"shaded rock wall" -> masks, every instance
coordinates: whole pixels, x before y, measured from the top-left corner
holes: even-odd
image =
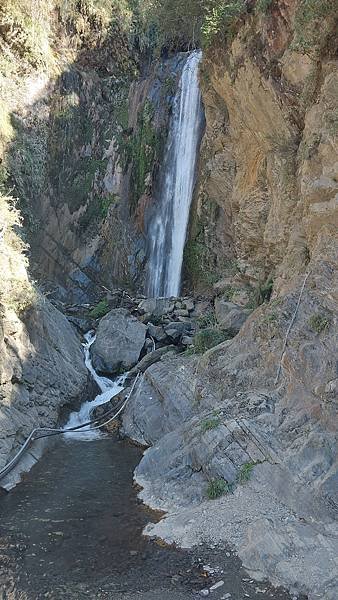
[[[1,355],[0,376],[0,469],[8,462],[35,427],[55,427],[63,407],[72,406],[84,398],[88,381],[88,372],[85,366],[80,341],[65,317],[46,301],[41,300],[41,304],[31,310],[22,322],[11,309],[2,315],[0,326],[0,351]],[[25,468],[26,464],[33,463],[40,446],[32,448],[32,455],[19,466]],[[5,485],[13,480],[11,475],[0,483]]]

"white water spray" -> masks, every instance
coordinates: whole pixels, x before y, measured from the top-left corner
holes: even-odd
[[[181,275],[184,249],[195,180],[196,165],[203,121],[203,113],[198,78],[198,69],[202,55],[201,51],[194,51],[188,58],[183,68],[179,86],[174,102],[173,110],[164,163],[158,203],[155,209],[155,213],[150,221],[148,232],[148,237],[150,241],[148,282],[147,292],[150,297],[177,296],[180,291]]]
[[[84,335],[86,342],[83,346],[85,354],[85,364],[101,391],[101,392],[93,401],[89,401],[82,404],[80,410],[76,412],[72,412],[64,429],[76,427],[90,421],[93,408],[107,402],[123,389],[126,375],[121,376],[114,381],[98,375],[93,367],[90,355],[90,348],[95,340],[94,332],[91,331]],[[85,431],[81,431],[65,434],[65,438],[70,440],[78,439],[84,441],[90,441],[99,438],[102,434],[99,429],[89,429],[85,428]]]

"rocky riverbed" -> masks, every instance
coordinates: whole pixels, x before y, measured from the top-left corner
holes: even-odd
[[[265,582],[257,583],[251,579],[231,550],[223,545],[203,546],[187,551],[157,543],[142,535],[142,530],[148,522],[157,522],[160,515],[149,510],[137,500],[136,490],[132,485],[133,471],[142,456],[137,447],[113,437],[107,437],[91,442],[58,442],[51,452],[47,453],[25,478],[21,485],[7,495],[0,497],[0,599],[5,600],[41,600],[47,598],[54,600],[81,600],[86,598],[120,600],[192,600],[209,595],[216,600],[223,598],[231,600],[291,600],[292,596],[281,589],[277,590]]]

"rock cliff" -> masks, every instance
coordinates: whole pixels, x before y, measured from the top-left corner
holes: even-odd
[[[7,464],[35,427],[55,427],[63,407],[70,406],[84,397],[88,381],[88,372],[85,366],[80,340],[67,319],[36,290],[27,275],[27,260],[24,253],[25,248],[14,228],[19,225],[18,214],[14,209],[9,207],[9,199],[0,198],[0,211],[2,219],[2,227],[0,243],[0,263],[2,275],[0,301],[0,469]],[[18,473],[36,462],[41,450],[40,446],[36,446],[27,454],[17,470],[1,481],[1,486],[10,487],[18,481]]]

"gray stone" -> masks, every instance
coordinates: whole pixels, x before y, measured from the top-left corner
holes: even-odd
[[[166,354],[171,351],[176,352],[177,350],[174,345],[168,345],[153,351],[148,354],[142,358],[140,362],[131,370],[131,374],[132,373],[139,371],[144,373],[151,365],[157,362]]]
[[[185,370],[180,358],[176,357],[165,358],[149,367],[137,385],[124,413],[123,420],[123,430],[125,434],[143,444],[153,443],[167,433],[176,428],[193,414],[193,383],[191,379],[190,370]]]
[[[95,341],[91,348],[91,352],[94,368],[100,372],[114,374],[122,371],[127,371],[139,361],[140,355],[144,345],[147,327],[136,318],[131,315],[127,309],[113,309],[100,321]]]
[[[172,323],[167,324],[164,328],[166,334],[175,341],[180,339],[179,338],[183,335],[188,334],[191,330],[192,327],[190,323],[174,322],[170,322]]]
[[[211,592],[216,590],[223,586],[224,585],[224,581],[222,580],[218,582],[211,586],[210,589]]]
[[[194,310],[195,306],[193,299],[188,299],[184,300],[184,303],[183,303],[187,311],[188,310],[190,312]]]
[[[167,336],[163,328],[164,327],[154,325],[150,322],[148,325],[148,332],[150,336],[154,338],[156,342],[162,342],[166,340]]]
[[[173,307],[173,303],[169,299],[163,298],[151,298],[142,300],[138,306],[139,311],[143,314],[149,314],[151,319],[151,316],[160,317],[172,311]]]
[[[185,309],[177,309],[179,310],[175,310],[174,315],[178,317],[189,317],[189,311]]]
[[[181,340],[182,345],[186,346],[190,346],[193,345],[193,338],[189,336],[183,336]]]
[[[251,310],[247,309],[226,300],[222,298],[216,298],[215,303],[215,309],[216,319],[223,329],[231,330],[235,333],[238,333],[244,323],[252,312]]]

